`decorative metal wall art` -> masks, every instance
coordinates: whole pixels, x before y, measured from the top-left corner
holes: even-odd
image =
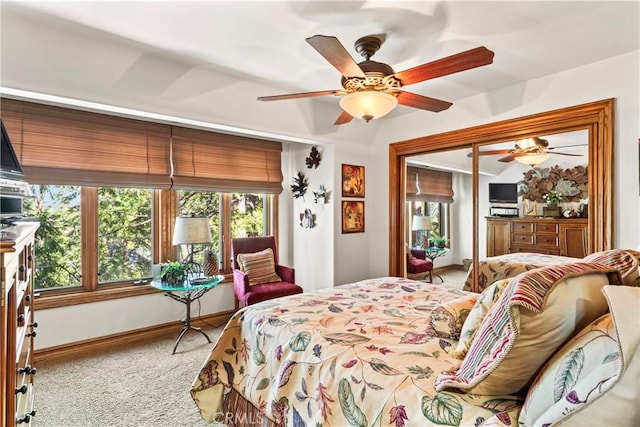
[[[310,151],[310,155],[305,160],[306,165],[310,170],[313,166],[313,168],[317,168],[320,164],[321,160],[321,155],[320,153],[314,145]]]
[[[309,229],[314,228],[316,225],[316,215],[312,213],[310,209],[307,208],[303,213],[300,213],[300,225],[302,228]]]
[[[308,185],[308,181],[304,173],[298,170],[296,178],[294,176],[294,184],[291,185],[291,190],[295,199],[302,197],[303,198],[307,191]]]
[[[318,192],[314,191],[313,190],[314,198],[314,202],[317,204],[324,204],[328,203],[329,195],[328,191],[325,189],[324,185],[320,185]]]

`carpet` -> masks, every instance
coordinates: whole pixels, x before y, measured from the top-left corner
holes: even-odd
[[[201,334],[191,331],[182,339],[175,355],[170,355],[178,333],[174,336],[124,349],[50,364],[43,362],[37,366],[38,372],[35,378],[35,424],[42,427],[106,427],[115,426],[148,427],[211,426],[201,418],[189,392],[192,383],[213,346]],[[206,328],[206,332],[214,343],[222,328]]]

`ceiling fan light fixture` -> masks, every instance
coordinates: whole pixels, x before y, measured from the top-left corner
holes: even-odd
[[[515,160],[523,164],[533,167],[545,161],[550,157],[549,153],[535,153],[533,154],[529,154],[515,157]]]
[[[366,90],[364,91],[353,92],[344,96],[339,103],[342,109],[353,117],[360,118],[367,122],[382,117],[390,112],[398,105],[398,101],[396,97],[390,94],[373,90]]]

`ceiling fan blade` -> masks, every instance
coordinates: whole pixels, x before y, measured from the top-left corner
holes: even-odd
[[[498,161],[503,162],[510,162],[514,160],[514,159],[518,156],[513,153],[505,157],[498,159]]]
[[[589,144],[575,144],[573,145],[565,145],[558,147],[549,147],[546,149],[550,150],[565,149],[563,148],[577,147],[586,146]]]
[[[494,52],[483,46],[424,64],[396,73],[395,76],[401,80],[403,85],[408,85],[439,77],[474,68],[490,64],[493,62]]]
[[[508,154],[512,154],[513,150],[507,149],[504,149],[500,150],[495,150],[479,151],[478,154],[481,155],[489,155]],[[472,157],[472,153],[468,153],[467,157]]]
[[[307,42],[330,63],[345,77],[355,77],[366,78],[365,74],[355,61],[336,37],[332,36],[315,35],[306,39]]]
[[[334,123],[334,125],[339,125],[346,124],[352,121],[353,117],[348,113],[345,111],[343,111]]]
[[[403,91],[400,91],[397,97],[398,103],[407,106],[435,112],[439,112],[447,109],[453,104],[450,102]]]
[[[553,154],[555,155],[572,156],[584,156],[581,154],[573,154],[567,153],[553,152],[549,154]]]
[[[295,99],[302,98],[323,96],[332,95],[337,95],[343,93],[342,91],[338,90],[325,90],[321,91],[298,93],[281,95],[269,96],[258,97],[257,100],[262,101],[271,101],[291,99]]]

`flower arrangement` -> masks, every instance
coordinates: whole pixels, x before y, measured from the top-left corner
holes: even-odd
[[[558,205],[564,198],[564,196],[560,193],[554,190],[553,190],[543,195],[543,198],[546,204],[550,207],[554,207]]]

